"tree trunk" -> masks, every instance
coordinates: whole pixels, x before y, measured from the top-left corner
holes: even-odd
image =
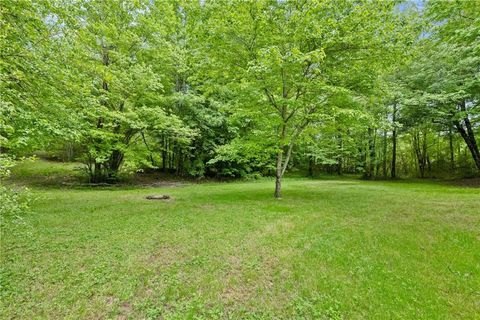
[[[392,120],[393,124],[392,139],[392,152],[391,173],[391,177],[392,179],[396,178],[396,165],[397,145],[397,136],[396,123],[395,125],[396,119],[397,107],[396,102],[393,106]]]
[[[429,154],[427,152],[426,159],[427,165],[429,177],[432,177],[432,166]]]
[[[420,175],[421,179],[425,177],[425,173],[427,162],[428,157],[427,152],[427,138],[426,133],[427,132],[423,131],[421,136],[419,131],[415,130],[414,134],[413,135],[413,146],[418,165]]]
[[[376,129],[370,129],[369,136],[369,166],[370,178],[374,178],[374,172],[376,160]]]
[[[94,168],[90,180],[91,182],[96,183],[103,182],[105,179],[104,164],[100,163],[95,159],[93,159],[94,163]],[[109,58],[108,47],[102,43],[102,62],[104,66],[109,66]],[[104,120],[103,117],[99,117],[97,121],[97,129],[102,129]],[[107,92],[109,91],[109,85],[104,78],[102,81],[102,89]],[[99,152],[101,148],[97,145],[103,141],[99,141],[95,146],[96,151]],[[102,105],[107,106],[107,101],[104,99],[101,100]]]
[[[383,135],[383,155],[382,164],[383,178],[386,179],[387,177],[387,130],[384,130]]]
[[[458,130],[467,145],[475,164],[478,170],[479,169],[480,171],[480,152],[476,143],[476,139],[473,135],[473,131],[472,130],[472,135],[468,134],[468,133],[463,127],[460,123],[456,123],[457,130]]]
[[[337,174],[339,175],[343,175],[343,159],[341,156],[338,158],[337,165]]]
[[[466,143],[469,149],[475,163],[476,167],[480,170],[480,153],[472,127],[468,115],[466,115],[463,120],[465,127],[458,121],[454,123],[457,129]],[[460,110],[464,112],[468,111],[467,110],[465,101],[460,106]]]
[[[104,175],[102,171],[102,164],[95,159],[97,158],[90,159],[90,161],[93,162],[93,170],[94,171],[90,170],[90,179],[89,179],[91,183],[98,183],[103,181],[104,177],[103,178]],[[96,138],[94,138],[94,144],[96,151],[96,152],[100,152],[100,149],[99,144],[101,143],[100,139]],[[103,128],[103,118],[99,117],[97,121],[97,129],[99,129]]]
[[[172,148],[171,146],[170,159],[170,173],[174,173],[175,167],[175,145],[173,144]]]
[[[368,128],[368,133],[367,131],[368,138],[367,151],[365,152],[364,163],[364,171],[363,178],[368,180],[372,179],[374,174],[375,152],[375,148],[374,131],[372,128]]]
[[[289,114],[286,103],[278,106],[274,98],[269,92],[267,88],[264,88],[265,93],[272,106],[278,113],[282,121],[278,128],[277,136],[278,140],[277,140],[279,149],[277,153],[276,166],[276,181],[274,197],[278,199],[281,198],[281,180],[287,168],[292,152],[296,140],[310,122],[310,118],[305,117],[300,124],[294,127],[293,132],[292,132],[288,143],[286,142],[287,134],[287,124],[291,118],[295,115],[297,109],[292,110]],[[288,95],[288,91],[286,87],[286,82],[283,80],[283,98],[286,99]],[[315,105],[308,108],[307,115],[314,113],[317,110]],[[283,68],[282,70],[282,77],[284,77]]]
[[[166,139],[165,135],[162,135],[162,170],[165,174],[166,170],[167,151],[166,149],[167,145],[166,144]]]
[[[180,175],[183,168],[183,155],[181,150],[179,147],[177,158],[177,163],[176,174],[179,175]]]
[[[149,154],[149,156],[150,162],[153,167],[156,167],[156,165],[155,161],[153,157],[152,151],[149,146],[147,142],[145,137],[144,132],[141,132],[141,136],[145,146]]]
[[[90,178],[90,182],[94,183],[98,183],[103,181],[102,167],[101,163],[100,163],[95,160],[94,161],[94,167],[93,174]]]
[[[338,175],[342,175],[343,173],[343,141],[342,134],[340,131],[338,135],[339,148],[340,154],[337,161],[337,173]]]
[[[308,159],[309,159],[308,162],[308,175],[309,177],[313,177],[313,160],[311,156],[309,156]]]
[[[453,137],[452,128],[453,127],[449,126],[449,144],[450,158],[450,162],[451,170],[454,171],[455,171],[455,161],[454,154]]]
[[[274,197],[277,199],[281,199],[281,177],[277,175],[276,177],[275,186],[275,190]]]
[[[113,181],[117,180],[118,176],[118,172],[121,164],[123,162],[124,154],[124,153],[118,150],[113,150],[112,154],[111,154],[108,163],[107,161],[108,166],[107,171],[107,176],[106,178],[112,182]]]
[[[274,196],[277,200],[281,198],[281,188],[282,170],[283,154],[283,150],[279,150],[277,154],[276,168],[276,172],[275,177],[276,178],[275,183],[275,189]]]

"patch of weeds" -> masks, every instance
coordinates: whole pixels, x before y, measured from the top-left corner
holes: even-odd
[[[183,319],[206,320],[225,319],[226,314],[222,305],[212,305],[204,301],[198,296],[194,295],[194,296],[179,300],[169,301],[165,296],[161,296],[155,299],[150,298],[136,304],[135,307],[140,314],[147,319],[161,319],[178,320]]]
[[[327,296],[317,294],[311,297],[299,297],[293,301],[291,306],[296,319],[319,319],[338,320],[345,319],[340,311],[340,306],[338,302],[332,298]]]

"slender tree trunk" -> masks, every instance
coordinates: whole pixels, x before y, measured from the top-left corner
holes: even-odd
[[[276,199],[280,199],[281,197],[281,177],[277,175],[276,174],[275,187],[275,191],[274,196]]]
[[[382,164],[383,178],[386,179],[387,177],[387,130],[384,130],[383,135],[383,149]]]
[[[175,145],[173,144],[171,149],[170,158],[170,172],[173,173],[174,173],[175,167]]]
[[[427,165],[429,177],[432,177],[432,166],[429,154],[427,152],[426,159]]]
[[[283,153],[283,149],[278,151],[277,155],[276,164],[275,183],[275,188],[274,197],[278,199],[281,198],[281,187],[282,171]]]
[[[166,170],[167,151],[166,149],[167,145],[166,144],[166,138],[164,133],[162,136],[162,170],[165,174]]]
[[[364,177],[367,166],[366,168],[367,155],[366,157],[367,151],[366,153],[367,146],[362,143],[358,147],[358,151],[363,172],[363,175]]]
[[[176,175],[180,175],[181,171],[182,171],[183,163],[183,156],[181,150],[178,150],[177,161]]]
[[[101,163],[97,161],[96,157],[92,157],[94,158],[90,160],[93,161],[93,170],[90,170],[90,182],[95,183],[101,182],[103,179],[102,165]],[[94,143],[96,152],[100,152],[100,148],[102,148],[98,145],[101,144],[101,140],[100,142],[98,138],[94,138]],[[103,118],[99,117],[97,121],[97,129],[101,129],[103,126]]]
[[[338,158],[337,165],[337,174],[339,175],[343,175],[343,159],[341,156]]]
[[[313,177],[313,160],[311,156],[309,156],[308,159],[308,175],[309,177]]]
[[[277,199],[281,198],[281,183],[282,177],[288,163],[290,153],[291,149],[287,153],[285,161],[286,162],[284,165],[284,152],[285,146],[281,145],[277,153],[275,179],[276,177],[274,197]],[[279,129],[279,137],[282,144],[285,140],[286,136],[286,131],[287,129],[285,121]],[[282,113],[282,118],[285,118],[285,112]]]
[[[392,179],[396,178],[396,166],[397,146],[397,138],[396,119],[397,107],[396,102],[393,106],[392,120],[393,124],[392,139],[392,152],[391,173],[391,177]]]
[[[428,145],[428,137],[427,132],[425,129],[423,132],[423,142],[422,146],[423,154],[423,159],[424,173],[427,168],[430,173],[431,171],[430,162],[429,158]]]
[[[451,169],[453,174],[455,170],[455,161],[454,152],[453,139],[453,135],[452,128],[453,127],[449,126],[449,143],[450,159],[450,163]]]
[[[421,136],[419,131],[415,130],[414,134],[413,135],[413,146],[418,165],[418,166],[419,171],[421,179],[425,177],[425,172],[427,164],[427,157],[428,159],[427,150],[427,143],[426,139],[427,139],[425,130],[423,131]]]
[[[369,162],[370,170],[369,168],[370,174],[370,178],[374,178],[374,172],[376,161],[376,129],[370,129],[369,151],[370,152],[369,157]]]
[[[338,135],[338,140],[339,144],[340,154],[337,161],[337,173],[338,175],[342,175],[343,173],[343,141],[342,134],[340,131]]]
[[[171,154],[170,145],[170,141],[167,137],[166,142],[166,171],[168,172],[171,168],[170,164],[171,162]]]
[[[375,148],[374,131],[372,128],[368,128],[368,133],[367,131],[368,138],[367,151],[365,152],[364,163],[364,171],[363,178],[368,180],[373,178],[374,173],[375,153]]]
[[[154,158],[153,159],[152,151],[147,142],[145,137],[144,132],[141,132],[141,136],[145,146],[149,154],[149,157],[151,165],[155,167],[156,165]]]

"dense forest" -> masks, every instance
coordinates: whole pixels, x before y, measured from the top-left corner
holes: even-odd
[[[477,140],[480,133],[480,6],[478,1],[345,1],[323,0],[276,1],[180,0],[94,1],[54,0],[3,0],[1,5],[0,98],[0,147],[3,162],[23,158],[41,150],[60,161],[79,161],[85,165],[85,175],[93,183],[115,183],[122,175],[140,172],[159,171],[186,177],[241,177],[274,176],[276,180],[275,197],[281,197],[281,178],[288,172],[312,176],[323,173],[338,174],[356,173],[367,179],[385,179],[407,177],[436,178],[476,176],[480,170],[480,153]]]

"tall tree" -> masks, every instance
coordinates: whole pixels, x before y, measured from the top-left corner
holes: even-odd
[[[239,95],[239,105],[243,107],[260,108],[262,115],[270,120],[267,126],[262,128],[265,136],[269,136],[276,149],[276,161],[275,170],[276,184],[274,196],[280,199],[282,178],[289,164],[295,144],[312,122],[321,120],[321,115],[329,108],[346,99],[359,104],[362,96],[369,91],[378,71],[378,64],[387,60],[389,51],[394,45],[394,3],[381,1],[366,2],[308,1],[293,2],[267,1],[248,1],[235,4],[235,9],[229,2],[205,3],[210,14],[207,20],[210,35],[206,39],[206,47],[215,49],[207,52],[214,57],[212,62],[219,68],[229,70],[215,74],[229,84]]]
[[[416,97],[433,110],[435,121],[443,123],[446,128],[453,126],[462,138],[469,150],[476,167],[480,170],[480,153],[476,137],[476,128],[479,122],[480,80],[479,76],[480,64],[480,6],[474,1],[431,1],[427,3],[425,14],[428,23],[424,40],[419,46],[417,58],[412,64],[409,79],[413,82],[423,82],[426,86],[425,90],[417,91]]]
[[[165,87],[172,82],[169,72],[173,63],[170,36],[175,25],[175,9],[169,1],[102,1],[75,2],[65,5],[60,15],[65,31],[62,41],[64,48],[62,55],[66,77],[65,87],[69,94],[64,100],[65,105],[83,119],[79,128],[80,140],[84,146],[84,160],[87,166],[91,182],[114,181],[127,151],[136,137],[148,128],[158,128],[159,123],[181,123],[176,120],[168,120],[169,115],[165,113],[160,102],[163,97]]]

